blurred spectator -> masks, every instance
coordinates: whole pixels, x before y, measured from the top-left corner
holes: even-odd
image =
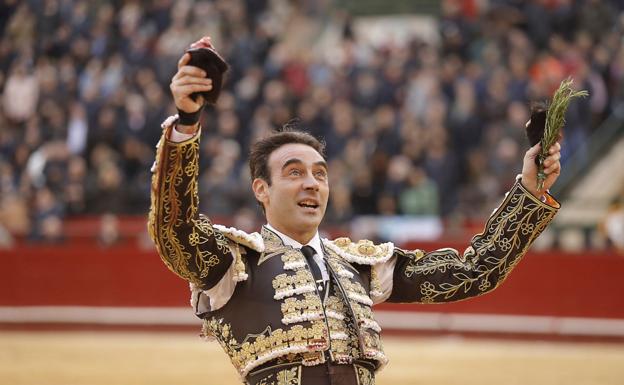
[[[59,202],[56,201],[53,193],[49,188],[45,187],[36,192],[34,199],[34,208],[33,227],[30,236],[32,240],[44,242],[59,242],[63,240],[63,228],[62,221],[63,209]]]
[[[73,154],[80,155],[84,153],[86,149],[88,134],[88,125],[86,112],[83,106],[78,103],[74,103],[71,107],[67,131],[67,146],[69,151]]]
[[[302,128],[326,139],[332,191],[326,222],[338,226],[358,215],[407,214],[482,219],[519,172],[521,155],[528,145],[523,137],[529,102],[546,99],[565,76],[573,76],[578,87],[589,89],[591,97],[571,103],[564,135],[563,159],[586,154],[587,137],[624,99],[624,27],[620,2],[591,0],[462,2],[457,0],[442,0],[438,46],[414,37],[403,45],[389,39],[374,46],[358,34],[353,18],[343,12],[333,12],[338,2],[309,2],[298,8],[286,1],[183,0],[103,2],[51,0],[9,1],[0,5],[0,85],[2,91],[0,117],[0,218],[3,228],[18,236],[28,234],[34,240],[55,241],[63,239],[63,218],[74,215],[107,214],[101,221],[105,239],[114,239],[114,215],[145,213],[149,205],[150,173],[162,120],[175,111],[167,87],[180,55],[190,42],[208,33],[231,66],[219,103],[204,114],[200,184],[202,210],[222,218],[235,218],[242,226],[251,223],[256,204],[248,187],[245,153],[252,140],[298,116]]]
[[[103,247],[109,247],[114,245],[120,241],[121,237],[119,230],[119,225],[118,218],[113,214],[107,213],[101,216],[99,230],[97,238],[99,244]]]
[[[9,231],[0,223],[0,249],[8,249],[12,248],[14,244],[14,240]]]
[[[438,193],[436,185],[426,174],[422,168],[418,167],[414,167],[409,174],[407,187],[401,191],[399,201],[401,212],[408,215],[426,215],[435,216],[439,214],[438,201],[439,203]]]
[[[67,176],[64,189],[64,197],[66,202],[66,206],[68,214],[82,214],[87,211],[86,200],[86,192],[85,187],[88,169],[86,162],[83,157],[76,156],[72,156],[69,160],[67,167]]]
[[[36,108],[39,95],[39,84],[37,78],[33,72],[28,68],[28,64],[18,60],[14,65],[12,70],[9,74],[4,87],[3,105],[6,116],[16,122],[23,122],[34,114]]]
[[[29,218],[29,211],[27,201],[14,193],[7,193],[3,192],[2,198],[0,200],[0,226],[9,233],[18,236],[27,236],[31,227],[31,218]]]

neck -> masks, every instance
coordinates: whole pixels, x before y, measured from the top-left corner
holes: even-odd
[[[304,231],[298,232],[291,229],[287,229],[269,222],[272,227],[281,233],[289,237],[303,245],[307,245],[317,233],[317,228],[309,231]]]

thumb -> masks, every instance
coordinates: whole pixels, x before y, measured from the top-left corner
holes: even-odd
[[[539,141],[538,143],[529,149],[526,153],[525,157],[529,159],[534,159],[537,157],[541,150],[541,144]]]
[[[177,68],[179,69],[183,66],[184,66],[189,62],[191,57],[189,53],[185,53],[180,59],[177,64]]]

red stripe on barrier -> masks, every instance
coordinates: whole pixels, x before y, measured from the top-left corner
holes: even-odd
[[[22,246],[12,250],[1,252],[0,306],[71,306],[188,306],[188,284],[167,270],[154,250],[145,251],[129,243],[109,248],[101,248],[96,245]],[[528,254],[503,285],[493,292],[481,297],[457,303],[436,305],[402,304],[383,304],[378,307],[384,310],[469,313],[541,315],[575,317],[624,318],[624,290],[621,284],[624,274],[624,258],[613,254],[574,254],[558,252]],[[425,249],[430,250],[438,245],[426,245]]]

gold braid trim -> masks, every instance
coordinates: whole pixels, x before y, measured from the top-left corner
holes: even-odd
[[[323,239],[323,244],[328,248],[348,262],[363,265],[372,265],[385,262],[392,257],[394,250],[394,244],[391,242],[375,245],[371,240],[361,240],[356,243],[352,241],[347,237],[343,237],[333,240]]]
[[[234,271],[233,280],[236,282],[240,282],[245,281],[248,277],[246,270],[246,266],[243,257],[246,253],[246,248],[262,253],[264,250],[264,242],[261,235],[256,232],[249,234],[233,227],[228,227],[218,224],[214,224],[212,227],[230,240],[230,248],[234,257]]]
[[[288,329],[273,329],[268,325],[263,332],[256,334],[248,334],[240,343],[231,332],[231,326],[222,319],[211,318],[204,323],[207,333],[215,336],[223,348],[230,357],[233,364],[243,380],[249,372],[258,366],[277,358],[291,354],[308,353],[316,351],[322,351],[328,348],[329,335],[323,320],[312,321],[310,326],[294,325]]]
[[[260,253],[264,251],[264,242],[261,235],[257,232],[252,233],[250,234],[238,229],[217,224],[212,225],[216,230],[220,231],[223,235],[233,241]]]
[[[330,319],[330,338],[333,333],[332,346],[332,352],[338,348],[336,356],[340,357],[339,362],[348,363],[357,358],[366,358],[376,361],[380,368],[386,365],[388,360],[384,353],[379,335],[381,328],[374,319],[371,307],[373,303],[366,290],[353,276],[337,275],[337,279],[347,298],[344,298],[342,292],[335,287],[334,293],[326,302],[326,313]],[[328,248],[329,255],[327,261],[333,271],[338,271],[343,268],[348,264],[343,260],[341,255]],[[347,346],[343,340],[345,332],[349,337]],[[347,303],[353,312],[351,317],[347,311]],[[335,315],[346,315],[349,319],[334,316]],[[343,351],[344,347],[349,350]]]
[[[370,294],[371,298],[374,298],[382,296],[383,294],[381,287],[381,284],[378,275],[378,273],[374,266],[371,269],[371,281],[370,285],[371,287]]]

